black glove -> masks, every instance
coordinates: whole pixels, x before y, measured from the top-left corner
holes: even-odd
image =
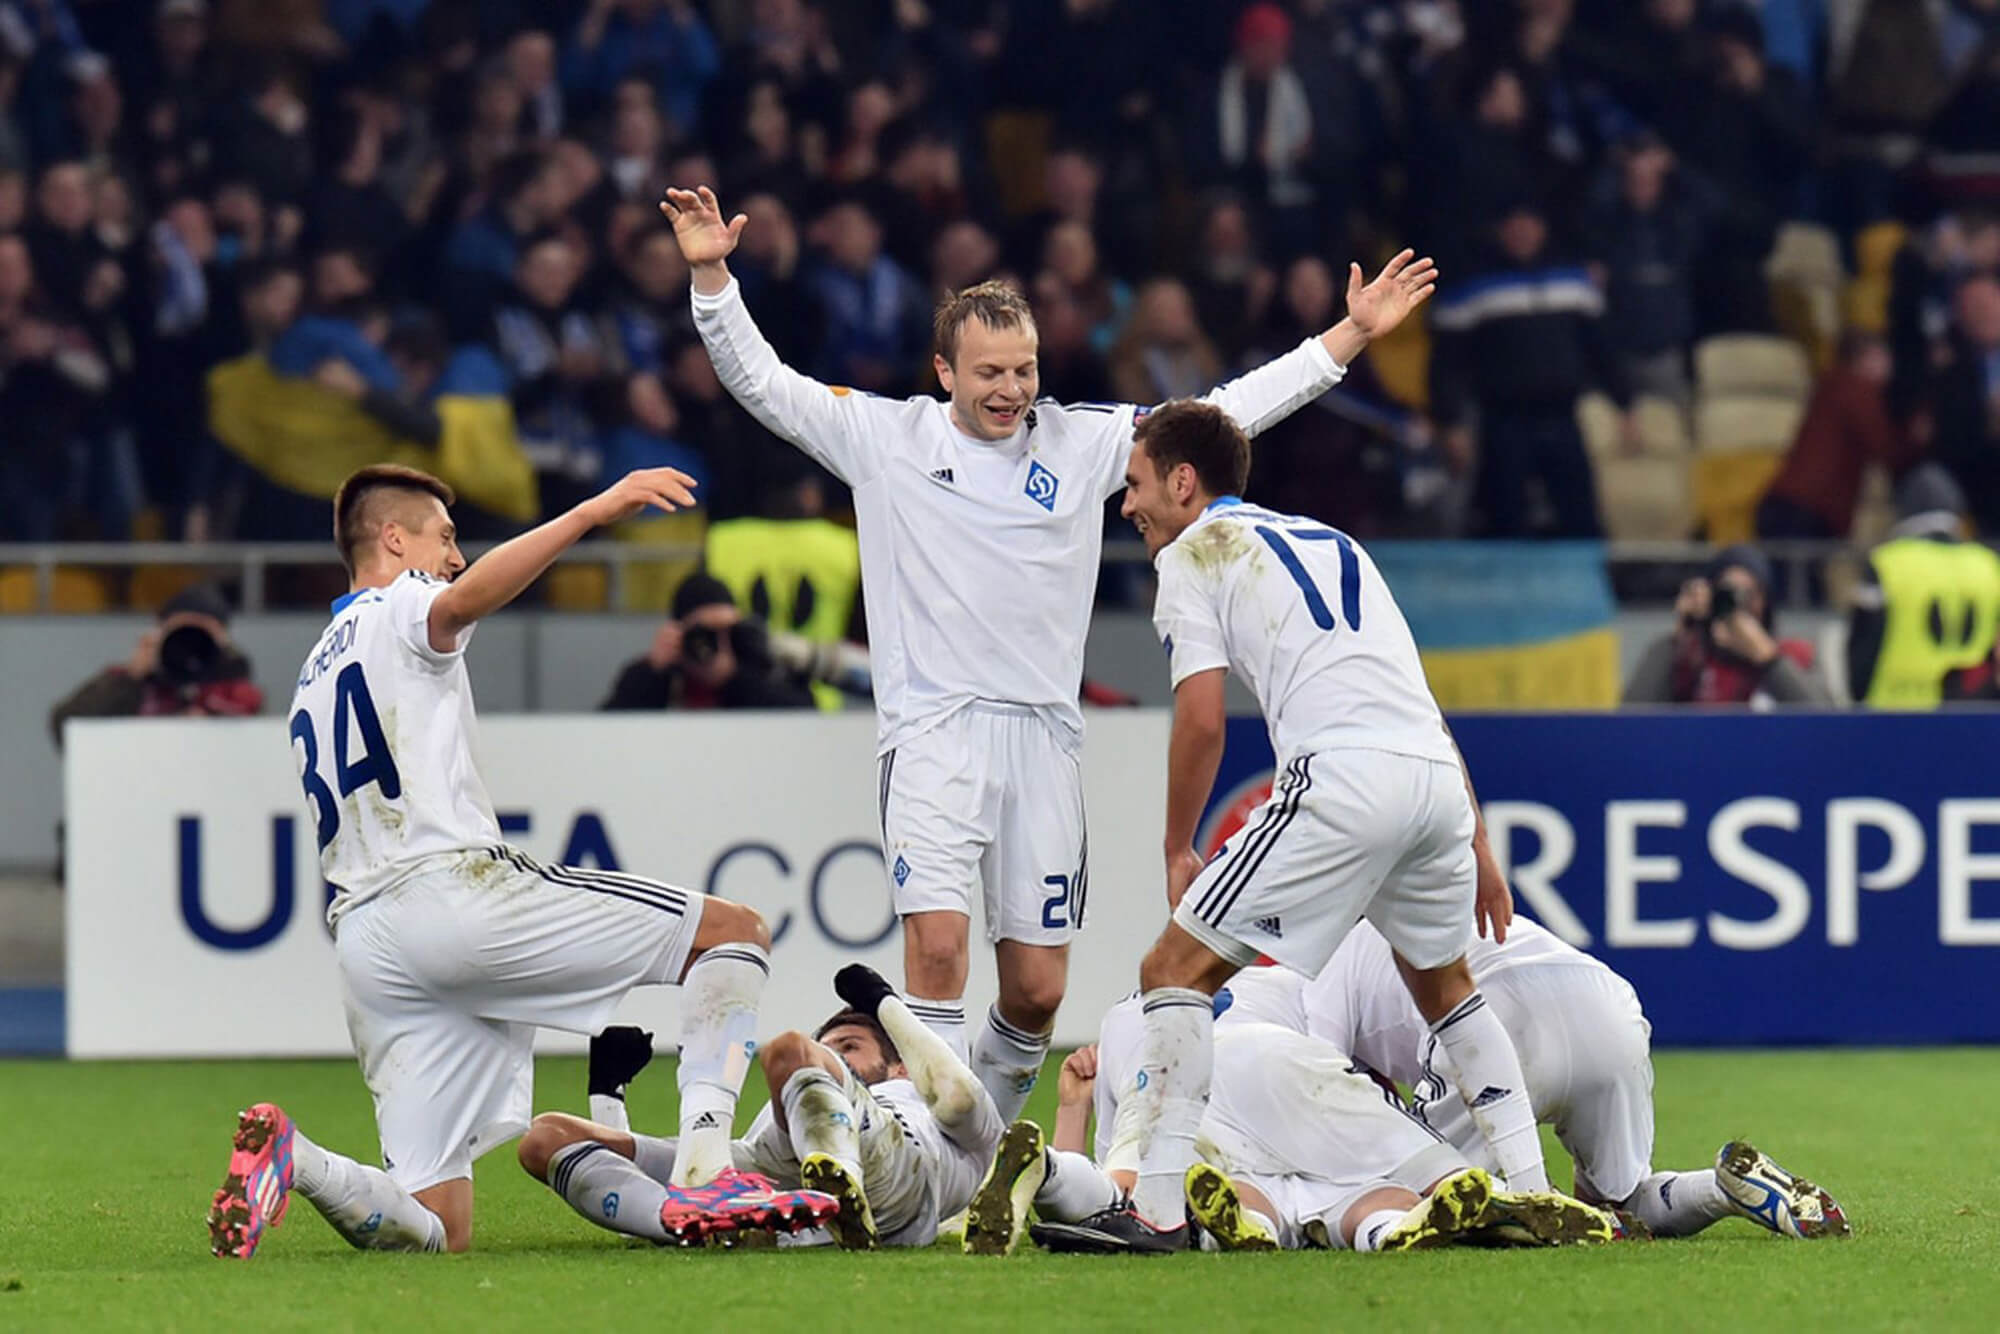
[[[643,1070],[653,1057],[653,1034],[634,1026],[623,1025],[609,1027],[591,1038],[589,1049],[588,1092],[591,1096],[604,1095],[622,1098],[625,1087]]]
[[[863,964],[856,963],[845,966],[836,973],[833,986],[839,997],[853,1009],[872,1016],[876,1015],[882,1002],[896,994],[895,989],[875,970]]]

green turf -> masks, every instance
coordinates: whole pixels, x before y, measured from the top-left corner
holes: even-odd
[[[696,1330],[755,1327],[805,1330],[1142,1328],[1164,1330],[1375,1328],[1481,1334],[1494,1330],[1945,1329],[1990,1324],[2000,1296],[2000,1119],[2000,1050],[1896,1052],[1663,1053],[1658,1059],[1659,1163],[1701,1166],[1727,1137],[1746,1133],[1839,1194],[1857,1230],[1848,1243],[1787,1244],[1742,1222],[1727,1222],[1695,1240],[1556,1252],[1439,1252],[1387,1257],[1323,1253],[1109,1260],[1025,1254],[1008,1261],[975,1260],[941,1249],[912,1253],[679,1253],[634,1246],[589,1227],[499,1152],[479,1164],[476,1252],[458,1257],[352,1253],[302,1200],[250,1264],[211,1259],[201,1221],[239,1105],[277,1098],[323,1143],[373,1157],[368,1099],[350,1063],[115,1064],[0,1063],[0,1108],[11,1150],[0,1174],[0,1329],[263,1329]],[[580,1064],[549,1060],[540,1067],[539,1105],[581,1110]],[[671,1124],[672,1079],[649,1071],[632,1097],[636,1124]],[[1052,1071],[1034,1108],[1050,1112]]]

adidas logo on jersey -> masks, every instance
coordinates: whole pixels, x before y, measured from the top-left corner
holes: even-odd
[[[1275,938],[1282,938],[1283,933],[1279,917],[1273,916],[1254,920],[1253,924],[1257,929]]]
[[[1493,1086],[1487,1086],[1473,1099],[1470,1106],[1475,1109],[1482,1108],[1499,1101],[1510,1095],[1511,1090]]]
[[[954,484],[954,472],[952,468],[946,467],[931,471],[929,475],[932,479],[948,485]]]

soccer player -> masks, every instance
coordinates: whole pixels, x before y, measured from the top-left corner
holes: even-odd
[[[784,365],[756,326],[726,265],[748,219],[725,219],[712,190],[669,190],[662,205],[691,267],[694,319],[723,384],[766,428],[794,443],[852,487],[859,526],[878,728],[881,839],[894,907],[903,920],[908,1006],[961,1053],[968,1051],[964,1001],[973,883],[982,885],[985,931],[996,952],[999,998],[970,1044],[970,1063],[1009,1122],[1018,1116],[1039,1073],[1066,984],[1069,942],[1085,916],[1088,875],[1079,755],[1081,668],[1102,543],[1101,504],[1118,489],[1138,407],[1038,401],[1037,332],[1025,299],[992,282],[953,295],[936,310],[934,368],[949,399],[890,400],[814,381]],[[1325,393],[1372,338],[1392,329],[1431,289],[1435,267],[1405,251],[1366,287],[1352,269],[1347,319],[1210,394],[1251,436]]]
[[[1718,1152],[1714,1167],[1687,1172],[1653,1170],[1654,1114],[1648,1024],[1631,984],[1602,963],[1525,918],[1512,923],[1505,942],[1474,940],[1467,956],[1472,976],[1519,1052],[1528,1096],[1539,1122],[1551,1124],[1576,1164],[1575,1194],[1586,1201],[1627,1211],[1658,1237],[1686,1236],[1735,1215],[1786,1237],[1805,1240],[1849,1234],[1842,1207],[1823,1188],[1790,1173],[1746,1141],[1731,1141]],[[1345,939],[1325,969],[1303,989],[1305,1029],[1350,1052],[1370,1067],[1412,1089],[1418,1115],[1478,1163],[1486,1150],[1451,1076],[1449,1052],[1427,1031],[1400,980],[1390,944],[1365,921]]]
[[[1277,967],[1241,973],[1217,998],[1212,1096],[1200,1124],[1201,1159],[1184,1178],[1189,1211],[1221,1249],[1321,1248],[1396,1251],[1478,1240],[1542,1244],[1610,1240],[1614,1230],[1608,1215],[1553,1193],[1515,1196],[1495,1190],[1487,1173],[1418,1121],[1344,1052],[1299,1030],[1301,978]],[[1176,1249],[1147,1234],[1132,1235],[1117,1225],[1138,1156],[1134,1142],[1115,1138],[1120,1102],[1134,1095],[1145,1028],[1140,1000],[1133,996],[1107,1012],[1093,1060],[1063,1078],[1076,1111],[1095,1094],[1098,1168],[1081,1156],[1083,1116],[1059,1113],[1057,1149],[1048,1151],[1033,1205],[1043,1221],[1032,1230],[1036,1240],[1056,1250],[1147,1251]],[[989,1207],[1010,1195],[999,1183],[1035,1175],[1013,1169],[1006,1147],[968,1215],[968,1249],[989,1251],[1026,1211]],[[1010,1144],[1029,1126],[1020,1122],[1007,1133]]]
[[[651,506],[670,511],[693,503],[689,477],[668,467],[629,473],[602,493],[467,565],[458,548],[448,485],[417,470],[379,464],[347,478],[334,499],[334,536],[352,585],[300,669],[289,729],[318,840],[350,1034],[375,1106],[384,1168],[371,1168],[311,1142],[276,1105],[260,1102],[241,1114],[226,1177],[207,1218],[216,1255],[249,1258],[296,1188],[357,1248],[465,1251],[473,1233],[472,1160],[527,1129],[532,1097],[532,1041],[538,1025],[594,1033],[634,985],[679,984],[686,990],[679,1071],[682,1151],[659,1223],[672,1236],[747,1226],[791,1227],[831,1211],[831,1200],[773,1195],[768,1183],[732,1167],[729,1131],[769,970],[769,931],[754,910],[638,876],[537,863],[505,845],[473,759],[474,708],[463,655],[477,622],[510,603],[578,539]]]
[[[1132,1207],[1121,1224],[1136,1244],[1184,1245],[1183,1186],[1209,1085],[1213,994],[1238,970],[1265,955],[1305,976],[1317,974],[1356,920],[1367,915],[1389,939],[1415,1004],[1452,1058],[1469,1109],[1509,1189],[1536,1192],[1548,1187],[1534,1120],[1508,1034],[1476,991],[1464,957],[1474,927],[1504,931],[1512,898],[1485,839],[1466,773],[1424,677],[1412,635],[1373,561],[1345,533],[1240,501],[1250,462],[1244,432],[1215,404],[1176,401],[1149,414],[1136,428],[1123,507],[1154,555],[1159,581],[1154,621],[1168,649],[1175,692],[1166,811],[1166,882],[1173,917],[1141,966],[1147,1037],[1141,1091],[1120,1106],[1143,1153]],[[1192,846],[1223,750],[1224,678],[1232,669],[1246,678],[1268,722],[1280,775],[1272,796],[1207,867]]]
[[[923,1025],[879,975],[858,963],[841,969],[834,984],[846,1006],[812,1034],[784,1032],[758,1050],[772,1099],[732,1150],[736,1163],[786,1185],[804,1184],[839,1201],[830,1225],[837,1243],[849,1249],[930,1245],[941,1222],[965,1207],[992,1158],[1004,1127],[989,1095],[949,1045]],[[621,1091],[651,1055],[645,1034],[616,1028],[594,1040],[591,1065],[592,1121],[552,1112],[539,1116],[520,1146],[520,1160],[529,1173],[550,1184],[586,1219],[613,1230],[654,1238],[652,1198],[670,1178],[680,1152],[677,1141],[632,1133],[624,1116]]]

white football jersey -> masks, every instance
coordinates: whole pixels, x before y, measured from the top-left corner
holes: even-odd
[[[819,383],[785,366],[756,327],[734,281],[715,296],[692,295],[695,322],[723,384],[767,429],[800,447],[854,490],[880,747],[885,752],[974,699],[1032,706],[1074,744],[1081,737],[1080,689],[1085,645],[1101,553],[1104,501],[1122,487],[1138,409],[1132,405],[1037,403],[1011,438],[996,442],[976,441],[953,426],[948,403],[926,396],[896,401]],[[1209,394],[1252,436],[1330,389],[1344,373],[1317,338]]]
[[[1374,749],[1454,763],[1458,757],[1426,680],[1411,632],[1379,571],[1365,550],[1345,534],[1313,521],[1223,497],[1155,556],[1159,579],[1154,621],[1168,651],[1174,687],[1193,674],[1220,668],[1239,673],[1259,701],[1279,765],[1300,754],[1340,748]]]
[[[1366,920],[1358,922],[1320,974],[1306,983],[1302,998],[1308,1034],[1332,1043],[1407,1088],[1417,1084],[1430,1031],[1407,992],[1386,939]],[[1506,943],[1475,936],[1465,955],[1475,983],[1485,993],[1508,986],[1508,973],[1520,968],[1554,966],[1612,971],[1600,960],[1573,947],[1533,921],[1517,916],[1509,927]]]
[[[431,862],[503,843],[497,821],[473,760],[474,707],[462,653],[472,634],[468,627],[452,651],[438,652],[429,644],[428,611],[446,584],[411,570],[385,586],[349,594],[333,603],[333,618],[302,666],[290,712],[290,736],[316,831],[324,879],[335,888],[329,922]]]

